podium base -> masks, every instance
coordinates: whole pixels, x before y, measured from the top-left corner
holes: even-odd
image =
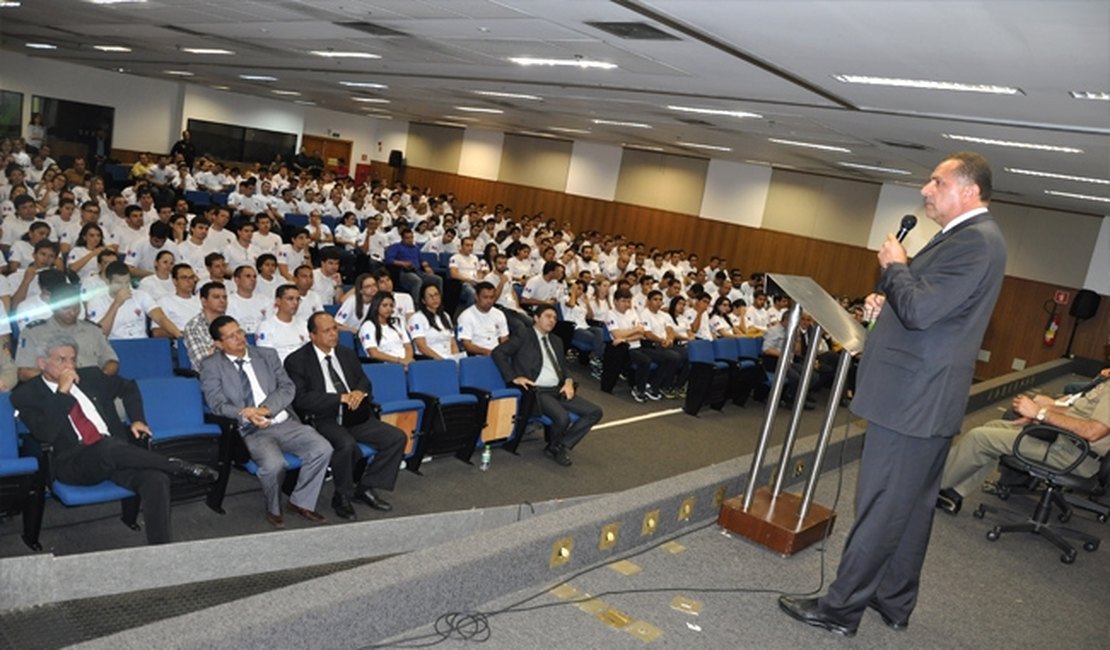
[[[718,519],[718,526],[754,541],[784,556],[790,556],[823,539],[827,531],[831,532],[836,516],[834,511],[812,502],[806,518],[799,526],[798,520],[801,498],[797,495],[785,492],[772,500],[771,491],[766,487],[756,490],[750,509],[744,512],[742,495],[727,500],[723,503]]]

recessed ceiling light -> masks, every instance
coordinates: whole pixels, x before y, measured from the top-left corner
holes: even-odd
[[[833,78],[844,83],[933,90],[968,92],[1009,95],[1025,94],[1020,88],[987,84],[973,84],[958,82],[878,77],[857,75],[836,74]]]
[[[539,137],[552,139],[555,138],[559,138],[556,135],[549,133],[527,130],[519,130],[515,132],[518,135],[522,135],[534,137]]]
[[[286,96],[299,96],[303,94],[298,91],[284,90],[272,90],[271,92],[274,94]]]
[[[1052,145],[993,139],[951,134],[942,134],[944,138],[980,144],[1000,146],[1015,148],[1068,153],[1083,153],[1082,149]]]
[[[480,119],[475,117],[469,116],[445,115],[443,117],[449,120],[457,121],[474,122],[480,122]]]
[[[1089,100],[1110,101],[1110,92],[1092,91],[1071,91],[1070,94],[1075,99]]]
[[[480,107],[456,106],[454,108],[457,110],[465,112],[495,114],[504,114],[503,110],[499,109]]]
[[[316,102],[311,101],[307,100],[295,100],[294,103],[307,106],[315,106]]]
[[[850,162],[838,162],[837,164],[843,167],[868,171],[872,171],[882,173],[888,173],[900,175],[912,175],[911,171],[901,169],[876,166]]]
[[[242,74],[238,77],[243,80],[254,81],[273,82],[278,80],[278,78],[272,76],[264,75],[260,75]]]
[[[170,75],[188,77],[195,76],[195,73],[189,71],[179,70],[164,70],[165,73]]]
[[[365,117],[370,118],[384,120],[392,120],[392,115],[369,114],[371,115],[365,115]]]
[[[87,0],[93,4],[102,5],[127,4],[137,4],[146,3],[148,0]]]
[[[1077,176],[1048,172],[1005,167],[1005,171],[1016,174],[1055,179],[1073,181],[1090,183],[1106,185],[1110,185],[1110,179],[1090,177]]]
[[[676,143],[677,145],[690,148],[729,152],[733,151],[731,147],[707,144],[680,141]]]
[[[565,133],[578,134],[589,134],[592,132],[586,129],[582,129],[566,127],[558,127],[554,126],[552,127],[548,127],[548,130]]]
[[[52,44],[47,43],[33,42],[29,42],[24,44],[25,46],[32,49],[49,50],[53,50],[57,49],[57,46]]]
[[[133,50],[129,47],[113,45],[94,45],[93,48],[99,51],[105,52],[120,53],[125,53],[130,52]]]
[[[230,87],[225,85],[211,85],[210,87],[217,90],[225,91],[230,90]]]
[[[391,103],[390,100],[382,98],[356,97],[352,97],[352,101],[363,103],[369,103],[386,104]]]
[[[6,1],[4,2],[0,2],[0,8],[17,8],[21,6],[21,2],[15,1]]]
[[[442,126],[458,128],[467,128],[467,125],[465,124],[455,122],[443,121],[434,121],[433,124]]]
[[[775,138],[769,138],[768,140],[772,142],[792,146],[817,149],[819,150],[840,152],[847,153],[851,153],[851,150],[843,147],[813,143]]]
[[[536,95],[493,91],[476,90],[472,93],[484,96],[514,99],[520,99],[538,101],[543,101],[542,97]]]
[[[622,143],[621,146],[625,148],[649,151],[656,152],[663,152],[664,150],[662,147],[629,143]]]
[[[340,81],[339,84],[347,87],[379,89],[388,89],[387,85],[378,83],[370,82],[344,81]]]
[[[634,128],[650,129],[654,128],[651,125],[643,123],[619,121],[600,119],[593,119],[592,122],[599,125],[605,125],[629,127]]]
[[[1045,190],[1045,194],[1067,198],[1073,198],[1077,199],[1101,202],[1110,203],[1110,197],[1104,197],[1067,192],[1052,190]]]
[[[364,106],[359,109],[366,112],[389,113],[387,109],[377,107],[369,106]]]
[[[720,109],[667,105],[667,109],[675,111],[699,114],[728,116],[740,118],[762,118],[763,116],[759,114],[743,111]]]
[[[193,54],[204,55],[235,55],[233,51],[221,48],[182,48],[182,51]]]
[[[603,69],[607,70],[619,68],[616,64],[605,62],[578,58],[570,59],[559,59],[528,57],[510,57],[509,61],[522,66],[576,67],[583,69]]]
[[[310,54],[322,57],[331,58],[375,59],[381,59],[380,55],[365,52],[347,51],[319,50],[308,51]]]

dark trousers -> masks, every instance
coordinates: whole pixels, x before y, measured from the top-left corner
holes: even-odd
[[[671,388],[680,367],[684,360],[684,355],[675,349],[645,344],[640,349],[644,355],[652,362],[656,364],[656,368],[650,372],[649,380],[654,390]]]
[[[376,453],[358,481],[358,489],[377,488],[392,490],[395,485],[407,438],[399,428],[372,418],[365,422],[349,427],[342,426],[334,419],[317,419],[314,424],[315,428],[333,447],[331,465],[335,491],[350,498],[355,492],[355,470],[363,455],[356,444],[361,442],[375,449]]]
[[[172,539],[170,515],[170,476],[175,470],[174,465],[164,456],[126,441],[111,437],[106,437],[92,445],[79,448],[55,459],[55,476],[60,481],[77,485],[92,485],[109,480],[138,494],[143,512],[148,544],[169,543]]]
[[[931,531],[937,494],[951,441],[947,438],[920,438],[904,435],[871,423],[868,427],[859,469],[856,502],[856,519],[847,541],[838,570],[837,577],[820,603],[820,609],[853,626],[859,621],[871,598],[876,598],[882,611],[895,620],[908,620],[916,603],[921,572]]]
[[[603,392],[611,393],[620,376],[621,371],[630,364],[635,364],[632,376],[629,381],[632,387],[639,391],[645,390],[648,380],[650,369],[651,359],[644,353],[642,348],[631,349],[626,342],[618,345],[607,344],[605,349],[600,387]]]
[[[572,399],[566,400],[557,389],[536,388],[536,397],[540,412],[552,420],[549,445],[554,446],[562,445],[570,450],[581,441],[589,431],[602,418],[602,409],[576,394]],[[571,422],[570,412],[579,416],[578,421]]]

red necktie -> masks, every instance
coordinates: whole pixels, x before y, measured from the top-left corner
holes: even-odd
[[[102,437],[94,423],[86,416],[80,406],[79,402],[76,401],[70,410],[69,416],[83,444],[87,446],[91,445],[99,441]]]

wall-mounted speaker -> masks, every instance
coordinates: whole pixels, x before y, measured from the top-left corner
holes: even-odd
[[[399,168],[403,166],[404,162],[403,152],[400,150],[391,150],[388,161],[389,166],[396,168]]]
[[[1097,313],[1100,303],[1101,296],[1094,291],[1087,289],[1083,289],[1078,291],[1070,308],[1070,315],[1075,318],[1083,320],[1093,318]]]

